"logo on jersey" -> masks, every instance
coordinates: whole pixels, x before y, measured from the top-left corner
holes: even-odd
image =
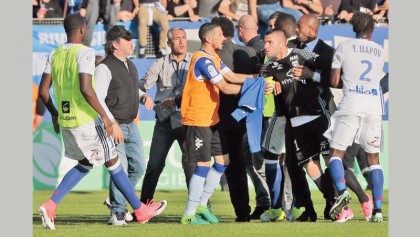
[[[61,105],[62,109],[62,112],[65,113],[70,113],[70,102],[68,101],[62,101],[62,107]]]
[[[273,62],[271,68],[278,70],[279,70],[283,69],[283,64],[281,64],[277,62]]]
[[[210,60],[206,60],[205,63],[205,65],[210,64],[211,64],[211,61]]]
[[[348,91],[354,93],[369,95],[377,96],[378,95],[378,91],[375,89],[364,89],[364,86],[362,85],[356,85],[354,89],[349,88]]]
[[[199,138],[196,136],[195,137],[195,150],[197,150],[203,146],[203,140]]]
[[[218,75],[218,73],[215,67],[213,66],[215,65],[209,65],[207,68],[207,70],[212,77],[214,77]]]

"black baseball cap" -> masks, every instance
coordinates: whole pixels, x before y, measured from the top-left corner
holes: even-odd
[[[131,40],[136,38],[138,38],[129,31],[122,25],[115,25],[107,32],[107,36],[106,37],[107,41],[111,41],[115,40],[119,38],[123,38],[127,40]]]

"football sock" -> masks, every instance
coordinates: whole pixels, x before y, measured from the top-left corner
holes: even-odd
[[[281,191],[282,173],[280,165],[278,160],[270,160],[266,159],[264,160],[265,164],[265,168],[267,184],[269,188],[270,192],[271,202],[271,208],[276,209],[280,208],[281,206]]]
[[[189,187],[187,206],[185,211],[184,212],[184,216],[191,215],[195,214],[196,208],[199,205],[200,199],[203,193],[205,181],[208,174],[210,170],[210,167],[204,166],[196,166],[195,170],[190,180]]]
[[[112,179],[114,183],[118,189],[125,197],[133,209],[134,210],[136,210],[140,208],[141,204],[140,200],[137,196],[134,189],[131,184],[130,180],[125,172],[120,160],[118,160],[115,164],[107,168],[109,171]]]
[[[79,164],[78,164],[67,172],[63,179],[57,188],[54,192],[50,199],[56,203],[57,204],[61,201],[63,197],[77,185],[83,177],[85,177],[93,167],[91,166],[86,166]]]
[[[382,205],[383,189],[384,180],[383,171],[381,165],[377,164],[379,165],[373,165],[369,167],[371,171],[372,190],[374,207],[376,209],[382,209]]]
[[[344,169],[342,161],[339,157],[332,157],[329,162],[329,166],[328,167],[330,172],[330,176],[332,180],[340,195],[346,190],[346,182],[344,178]]]
[[[225,170],[226,170],[227,166],[221,165],[223,164],[214,163],[212,167],[210,169],[206,178],[203,190],[202,196],[201,196],[199,205],[202,206],[207,206],[207,203],[216,188],[220,181],[220,179]]]

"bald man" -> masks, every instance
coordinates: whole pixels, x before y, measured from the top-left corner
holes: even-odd
[[[321,98],[327,102],[327,108],[332,115],[336,108],[330,88],[331,65],[333,60],[334,48],[326,44],[325,42],[318,38],[319,22],[317,16],[310,14],[306,14],[301,17],[298,23],[298,27],[296,30],[298,44],[298,47],[319,54],[319,56],[316,60],[314,67],[310,68],[313,71],[312,78],[309,74],[309,77],[318,82],[318,86],[321,92]],[[356,194],[361,205],[369,201],[369,198],[366,194],[352,171],[345,166],[345,178],[347,186]],[[327,157],[329,153],[325,151],[324,157]],[[324,218],[329,216],[324,211]],[[329,204],[327,203],[325,210],[329,208]],[[328,174],[328,169],[324,172]]]
[[[251,219],[260,219],[261,214],[262,214],[269,209],[271,204],[270,200],[270,196],[266,179],[265,172],[264,157],[262,152],[251,153],[249,148],[248,143],[244,143],[243,146],[244,155],[246,162],[246,171],[254,186],[256,195],[256,203],[254,211],[250,215]],[[256,20],[250,15],[242,15],[240,18],[236,27],[238,36],[241,42],[242,42],[247,46],[254,48],[257,53],[258,61],[256,70],[259,71],[264,61],[265,52],[264,51],[264,42],[257,33],[258,27]],[[267,131],[270,119],[274,111],[274,104],[273,95],[271,94],[265,96],[264,113],[261,136],[264,138],[266,131]],[[271,106],[271,110],[267,107]]]
[[[249,15],[244,15],[239,18],[238,24],[236,26],[238,37],[240,41],[244,43],[244,45],[254,48],[256,52],[260,52],[264,47],[264,42],[260,37],[257,31],[258,31],[258,25],[256,21],[253,16]]]

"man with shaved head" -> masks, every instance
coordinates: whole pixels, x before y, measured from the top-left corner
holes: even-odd
[[[256,205],[254,210],[250,216],[253,219],[260,219],[260,215],[265,211],[269,209],[270,203],[270,197],[265,175],[264,160],[262,152],[250,153],[247,143],[244,143],[244,154],[246,162],[246,171],[254,186],[256,195]],[[257,33],[258,29],[258,25],[255,19],[250,15],[242,15],[236,26],[238,36],[241,42],[242,42],[247,46],[254,48],[257,53],[258,61],[257,69],[258,71],[264,61],[265,56],[264,47],[264,42]],[[273,94],[265,95],[264,114],[262,128],[262,136],[263,138],[268,128],[269,120],[273,113],[274,107]],[[267,103],[270,103],[272,108],[271,110],[267,108]]]
[[[302,78],[311,78],[316,81],[321,92],[321,98],[327,102],[327,107],[331,115],[335,110],[336,108],[330,88],[331,65],[333,58],[334,48],[328,45],[322,40],[318,38],[319,22],[317,16],[310,14],[306,14],[301,17],[298,23],[298,27],[296,30],[297,38],[296,43],[297,47],[317,53],[319,56],[316,60],[316,62],[310,70],[304,69]],[[368,206],[369,196],[366,195],[359,183],[353,172],[345,166],[345,176],[347,184],[351,190],[355,192],[363,209],[370,209],[363,206]],[[328,211],[332,204],[327,202],[324,212],[324,218],[329,219]],[[322,154],[326,158],[330,154],[326,152]],[[339,216],[338,219],[346,220],[343,216]],[[325,169],[325,174],[329,173],[329,169]]]
[[[242,16],[241,16],[236,26],[238,37],[240,41],[244,43],[244,45],[254,48],[256,52],[260,52],[264,47],[264,42],[260,37],[258,33],[258,24],[252,15],[244,15]]]
[[[317,16],[310,14],[305,14],[299,19],[296,30],[296,39],[288,41],[288,47],[302,49],[313,52],[319,55],[316,59],[314,64],[304,67],[295,69],[295,74],[301,77],[310,80],[314,81],[321,93],[321,97],[326,103],[326,109],[331,111],[335,110],[335,106],[330,88],[330,76],[331,66],[334,49],[322,40],[318,38],[319,22]],[[293,186],[295,203],[305,206],[305,210],[300,219],[302,221],[314,221],[316,218],[316,214],[313,208],[310,192],[302,167],[298,166],[296,158],[291,158],[296,154],[294,142],[291,136],[286,136],[286,146],[287,156],[291,159],[286,159],[286,164],[291,177]],[[328,175],[328,170],[314,181],[318,186],[322,186],[325,179],[329,179]],[[324,212],[324,218],[331,219],[328,213],[333,203],[326,197],[326,206]],[[328,189],[329,193],[327,196],[332,196],[334,190]],[[290,123],[285,126],[289,127]],[[328,146],[325,150],[328,151]]]

